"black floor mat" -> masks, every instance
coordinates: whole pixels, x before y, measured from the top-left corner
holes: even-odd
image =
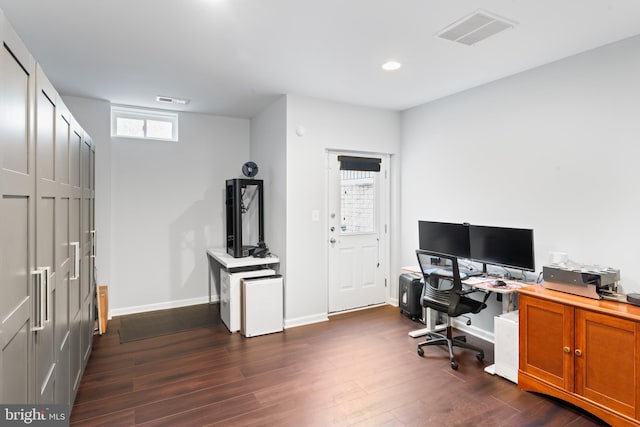
[[[200,304],[191,306],[149,312],[122,316],[120,319],[120,325],[119,334],[121,343],[145,339],[208,326],[216,325],[220,323],[219,311],[219,304]]]

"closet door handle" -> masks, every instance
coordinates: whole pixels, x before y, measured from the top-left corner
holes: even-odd
[[[42,298],[45,291],[44,286],[43,273],[45,272],[42,270],[33,270],[31,274],[35,276],[33,284],[34,290],[34,305],[35,309],[33,315],[31,331],[35,332],[39,331],[44,330],[44,322],[45,312],[43,303]]]
[[[50,275],[51,267],[43,267],[42,270],[45,283],[43,287],[44,291],[43,297],[45,302],[43,304],[44,322],[49,322],[51,319],[51,286]]]
[[[97,238],[96,230],[92,230],[90,231],[91,239],[91,258],[96,258]]]
[[[79,279],[80,261],[80,247],[79,242],[73,242],[69,244],[75,249],[73,251],[74,255],[73,270],[73,274],[71,278],[69,279],[74,280],[75,280]]]

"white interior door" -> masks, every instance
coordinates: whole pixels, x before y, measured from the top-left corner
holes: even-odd
[[[386,275],[388,259],[388,237],[386,224],[388,215],[388,186],[386,176],[388,156],[374,156],[381,159],[381,171],[345,170],[340,167],[339,153],[328,153],[328,213],[328,253],[329,269],[328,276],[329,312],[336,312],[385,302]]]

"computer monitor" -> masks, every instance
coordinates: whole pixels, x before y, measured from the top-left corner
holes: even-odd
[[[535,259],[534,254],[533,229],[508,228],[485,226],[469,225],[470,257],[474,261],[522,270],[529,271],[535,271]]]
[[[462,224],[428,221],[419,221],[419,249],[441,253],[455,256],[459,258],[470,258],[470,252],[468,228],[468,224]]]

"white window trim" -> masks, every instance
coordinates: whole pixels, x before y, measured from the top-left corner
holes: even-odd
[[[111,137],[116,138],[152,140],[178,142],[178,113],[158,110],[134,108],[113,105],[111,108]],[[124,118],[144,120],[145,122],[145,137],[140,137],[117,134],[117,118]],[[172,138],[162,138],[146,136],[146,121],[148,120],[170,121],[172,124]]]

